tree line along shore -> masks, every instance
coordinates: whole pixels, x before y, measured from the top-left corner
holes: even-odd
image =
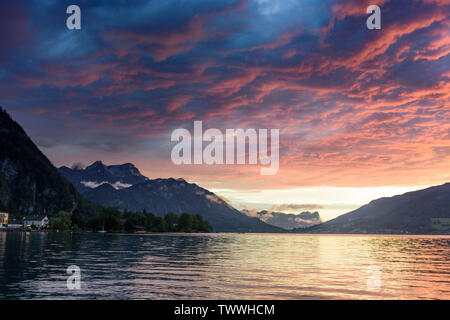
[[[6,231],[19,231],[25,229],[32,231],[92,231],[141,233],[152,232],[162,233],[167,232],[204,233],[212,232],[212,227],[200,215],[184,213],[177,215],[173,213],[168,213],[163,217],[156,216],[152,213],[148,213],[144,210],[140,212],[133,212],[125,210],[123,213],[117,207],[103,207],[97,215],[89,218],[83,218],[78,209],[72,212],[60,211],[49,218],[48,225],[44,227],[37,227],[32,225],[27,228],[23,228],[10,230],[2,229]]]

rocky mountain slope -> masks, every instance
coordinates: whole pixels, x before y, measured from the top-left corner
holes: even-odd
[[[283,230],[265,223],[256,218],[249,217],[234,208],[215,194],[193,183],[189,183],[182,179],[157,179],[151,180],[141,175],[139,171],[131,164],[108,166],[104,165],[100,160],[83,169],[63,167],[59,169],[62,174],[74,183],[86,198],[105,206],[115,206],[132,211],[146,211],[162,217],[169,212],[180,214],[184,212],[192,214],[199,214],[209,222],[215,232],[279,232]],[[131,185],[119,187],[118,182]],[[120,176],[117,171],[121,172]]]
[[[242,210],[243,213],[249,216],[258,218],[262,221],[266,223],[286,230],[290,230],[298,228],[305,228],[313,226],[321,223],[321,219],[318,212],[311,212],[307,211],[297,214],[291,213],[277,212],[265,210],[260,211],[256,212],[252,212],[248,210]]]
[[[381,198],[373,201],[355,210],[319,225],[307,229],[306,232],[323,233],[404,233],[427,234],[450,234],[450,182],[446,184],[387,198]]]
[[[0,108],[0,211],[7,211],[13,216],[22,216],[28,214],[45,214],[50,216],[61,210],[70,211],[78,209],[82,215],[89,216],[98,210],[99,206],[89,202],[80,195],[71,183],[64,178],[40,150],[36,146],[21,127],[9,115],[4,109]]]
[[[147,181],[148,179],[140,173],[138,169],[133,164],[129,163],[118,165],[105,166],[101,161],[97,161],[85,168],[74,166],[70,168],[64,166],[57,169],[82,193],[100,185],[104,183],[108,183],[117,189],[128,187],[141,182]]]

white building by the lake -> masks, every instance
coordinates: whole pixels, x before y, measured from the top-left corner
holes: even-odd
[[[23,221],[23,225],[25,228],[29,228],[33,226],[39,228],[45,227],[48,226],[49,220],[47,216],[33,215],[31,216],[26,216]]]

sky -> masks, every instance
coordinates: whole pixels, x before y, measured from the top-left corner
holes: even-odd
[[[388,196],[450,181],[450,18],[450,3],[443,0],[401,1],[268,0],[200,1],[193,0],[137,1],[78,1],[0,1],[0,103],[24,128],[32,139],[56,166],[102,161],[107,164],[133,163],[149,178],[181,177],[215,192],[239,208],[283,210],[296,213],[306,210],[318,210],[325,221],[382,196]],[[263,128],[280,130],[280,165],[277,175],[261,176],[259,165],[174,165],[169,157],[174,144],[169,137],[176,128],[192,129],[195,120],[202,120],[204,128]],[[66,9],[71,3],[81,7],[81,30],[68,30]],[[376,3],[381,9],[381,30],[368,30],[366,7]]]

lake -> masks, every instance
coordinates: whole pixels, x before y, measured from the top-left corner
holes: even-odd
[[[450,236],[337,235],[273,234],[127,234],[65,233],[12,233],[0,232],[0,299],[450,299]],[[80,268],[80,290],[67,289],[67,268],[73,264]]]

